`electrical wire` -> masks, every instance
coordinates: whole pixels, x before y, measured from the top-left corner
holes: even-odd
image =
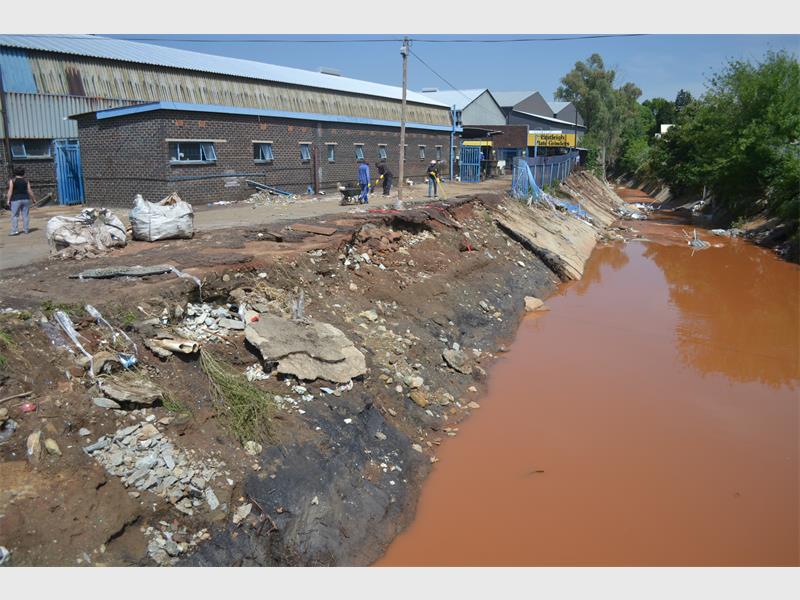
[[[427,68],[455,91],[459,92],[469,103],[473,99],[468,96],[461,90],[457,88],[446,79],[429,65],[420,57],[412,50],[409,47],[409,53],[422,63]]]
[[[91,34],[94,39],[100,39],[149,42],[194,43],[270,43],[274,44],[287,43],[301,43],[310,44],[317,43],[340,44],[367,43],[402,43],[406,38],[399,37],[352,39],[330,38],[307,38],[273,39],[244,37],[221,39],[161,37],[144,36],[130,37],[125,36],[109,37]],[[639,37],[651,34],[609,34],[539,37],[527,37],[496,39],[458,38],[449,39],[443,38],[423,38],[409,37],[408,40],[417,43],[493,44],[554,42],[593,39]],[[86,35],[72,35],[66,34],[55,36],[62,39],[87,39]],[[34,34],[26,37],[55,37],[47,34]]]

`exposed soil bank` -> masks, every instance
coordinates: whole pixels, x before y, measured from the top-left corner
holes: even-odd
[[[480,401],[481,407],[461,428],[460,436],[440,449],[438,462],[423,489],[415,520],[376,565],[454,566],[623,565],[798,565],[799,487],[798,428],[800,269],[747,242],[700,233],[713,247],[692,252],[678,226],[650,221],[633,225],[647,241],[618,242],[596,249],[581,280],[565,285],[547,302],[551,311],[526,317],[510,350],[489,372],[488,394]]]
[[[4,405],[17,427],[0,445],[0,544],[9,548],[13,565],[360,565],[372,563],[412,518],[418,493],[443,440],[458,435],[458,423],[470,413],[495,354],[516,332],[526,295],[547,295],[560,280],[579,276],[592,249],[622,201],[590,175],[578,174],[566,181],[565,190],[593,216],[595,227],[565,212],[539,206],[530,208],[497,194],[484,194],[405,210],[329,215],[313,220],[334,230],[330,236],[302,233],[281,224],[200,232],[194,239],[135,245],[90,261],[40,263],[0,272],[1,305],[27,311],[2,315],[0,398],[31,392]],[[364,357],[367,371],[342,389],[323,379],[303,382],[276,373],[274,364],[262,365],[271,377],[253,383],[266,394],[282,397],[272,420],[273,438],[248,452],[224,425],[197,355],[159,357],[142,347],[151,327],[136,320],[152,316],[170,331],[185,326],[189,302],[198,302],[198,291],[192,281],[164,274],[136,279],[74,279],[69,277],[88,267],[171,264],[203,280],[203,300],[233,317],[243,292],[259,313],[287,319],[303,291],[306,318],[338,328]],[[173,401],[135,410],[102,408],[93,403],[92,383],[67,348],[49,341],[55,304],[71,314],[86,346],[93,354],[108,346],[109,331],[82,312],[88,301],[114,325],[126,327],[141,349],[135,375],[169,392]],[[260,362],[260,356],[241,331],[228,330],[221,340],[200,343],[239,374]],[[132,456],[114,450],[103,464],[83,447],[134,426],[160,438],[133,439],[134,433],[119,434],[122,445],[149,448],[130,476],[112,472]],[[163,488],[174,469],[161,453],[170,443],[176,455],[204,465],[202,482],[180,473],[195,489],[179,500],[184,512]],[[27,457],[26,442],[39,432],[59,445],[61,451]],[[251,505],[246,517],[233,518],[245,505]],[[214,492],[212,503],[203,488]]]

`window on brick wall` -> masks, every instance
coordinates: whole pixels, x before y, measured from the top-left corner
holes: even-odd
[[[424,160],[425,158],[426,145],[419,145],[419,152],[418,150],[420,160]]]
[[[364,158],[364,148],[363,144],[356,144],[354,145],[355,149],[355,155],[357,160],[363,160]]]
[[[12,158],[18,160],[31,159],[52,158],[51,144],[51,140],[13,140],[10,142]]]
[[[274,159],[272,147],[272,142],[253,142],[254,156],[254,161],[259,163],[272,162]]]
[[[335,162],[335,157],[336,143],[326,143],[326,150],[327,158],[328,162]]]
[[[382,160],[386,160],[387,158],[387,149],[386,145],[379,145],[378,148],[378,158]]]
[[[437,145],[438,146],[435,146],[436,153],[436,157],[435,155],[436,160],[442,160],[442,151],[443,147],[441,145]]]
[[[206,163],[215,162],[217,159],[214,142],[200,141],[185,141],[180,142],[169,142],[170,161],[174,163]]]
[[[310,143],[300,143],[300,156],[302,161],[310,161],[311,155]]]

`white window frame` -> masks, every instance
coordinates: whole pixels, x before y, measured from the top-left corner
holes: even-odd
[[[270,140],[253,140],[254,152],[254,163],[265,164],[274,162],[274,157],[273,142]],[[269,158],[255,158],[255,152],[257,146],[259,155],[260,156],[266,155],[263,151],[265,145],[269,150]]]
[[[300,158],[302,162],[310,162],[311,158],[311,142],[299,142],[300,150]],[[304,154],[304,148],[307,152],[307,158]]]
[[[337,143],[333,142],[325,142],[326,150],[326,155],[328,163],[335,163],[335,155]]]
[[[356,159],[357,160],[363,160],[365,159],[364,148],[364,144],[362,143],[354,143],[354,148]]]
[[[169,151],[170,164],[182,165],[183,164],[211,164],[217,162],[217,157],[215,145],[216,140],[168,140],[170,145],[175,144],[177,154],[173,156],[170,146]],[[200,159],[184,160],[179,157],[183,154],[180,149],[181,144],[198,144]]]
[[[435,147],[436,159],[437,161],[442,160],[443,146],[441,145],[436,145]]]
[[[425,160],[426,150],[426,145],[418,145],[418,148],[419,160]]]
[[[52,158],[52,140],[20,139],[18,140],[10,140],[11,159],[15,160],[48,159]],[[26,145],[31,142],[37,143],[41,142],[47,142],[47,154],[29,154]],[[21,146],[22,154],[15,153],[15,146]]]
[[[388,157],[387,144],[379,144],[378,147],[378,158],[381,160],[387,160]]]

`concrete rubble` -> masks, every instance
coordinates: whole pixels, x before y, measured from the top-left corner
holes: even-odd
[[[120,478],[125,487],[133,487],[140,491],[149,491],[169,501],[178,511],[190,516],[205,504],[212,511],[219,507],[219,502],[210,484],[220,473],[225,464],[213,458],[204,460],[194,458],[176,446],[152,423],[141,422],[118,430],[109,436],[103,436],[93,443],[86,446],[82,449],[101,464],[110,474]]]
[[[258,321],[246,324],[245,333],[246,340],[257,348],[266,363],[276,363],[276,372],[292,375],[302,380],[322,379],[337,383],[345,383],[366,373],[366,362],[364,356],[340,330],[329,324],[315,321],[311,321],[307,324],[271,315],[262,314]]]

